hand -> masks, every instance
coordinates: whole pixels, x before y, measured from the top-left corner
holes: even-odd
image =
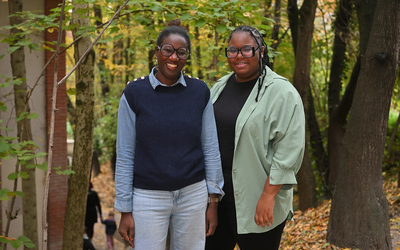
[[[134,220],[132,216],[131,212],[124,212],[126,213],[121,213],[121,218],[119,228],[118,230],[120,235],[124,241],[126,243],[133,248],[134,248],[134,244],[133,244],[135,233],[135,229]],[[129,231],[129,235],[128,233]]]
[[[262,227],[270,226],[274,222],[273,215],[273,211],[275,203],[275,197],[271,195],[267,194],[263,192],[257,204],[256,211],[254,218],[255,222],[258,226],[264,226]]]
[[[217,212],[218,208],[218,202],[212,202],[208,204],[208,207],[206,213],[206,237],[209,236],[213,235],[217,226],[218,222],[218,216]]]

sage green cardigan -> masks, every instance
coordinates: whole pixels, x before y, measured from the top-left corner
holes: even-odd
[[[291,219],[293,214],[293,185],[297,184],[296,175],[301,165],[304,153],[305,139],[305,120],[304,109],[300,95],[290,82],[266,67],[267,72],[257,102],[255,100],[258,88],[258,81],[255,85],[237,118],[235,130],[235,150],[233,160],[232,172],[237,220],[237,228],[239,234],[267,232],[280,224],[286,219]],[[275,199],[275,206],[273,212],[274,222],[271,226],[266,228],[257,226],[254,219],[257,204],[269,174],[270,176],[270,184],[275,185],[284,184]],[[212,88],[211,93],[212,102],[215,102],[226,85],[229,78],[234,72],[218,80]]]

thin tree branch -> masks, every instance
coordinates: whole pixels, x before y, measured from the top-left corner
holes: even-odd
[[[102,30],[93,42],[85,52],[74,67],[73,68],[66,76],[57,83],[57,86],[61,85],[77,68],[89,52],[97,42],[102,35],[105,31],[111,24],[114,19],[118,16],[121,11],[126,5],[129,1],[130,0],[126,0],[122,6],[121,6],[108,23]]]
[[[51,172],[52,160],[53,148],[54,130],[54,126],[56,106],[56,98],[58,85],[57,84],[58,62],[59,52],[62,36],[62,24],[64,16],[65,0],[63,0],[61,9],[59,26],[58,33],[58,38],[56,47],[55,58],[54,79],[54,83],[52,97],[52,109],[50,123],[49,147],[48,150],[48,160],[46,176],[45,188],[45,192],[43,201],[42,214],[42,230],[43,234],[42,243],[42,249],[47,250],[48,230],[47,213],[48,203],[49,189]]]

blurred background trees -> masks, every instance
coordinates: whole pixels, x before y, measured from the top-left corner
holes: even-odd
[[[100,171],[100,164],[108,163],[114,171],[116,155],[115,148],[118,102],[126,83],[136,78],[147,75],[156,64],[154,49],[159,32],[172,20],[179,18],[190,34],[192,43],[191,55],[185,68],[186,74],[201,78],[211,87],[216,80],[230,71],[224,52],[230,32],[239,25],[250,25],[256,27],[263,35],[268,45],[274,71],[290,80],[302,96],[307,117],[307,143],[308,151],[298,177],[299,185],[295,188],[300,200],[298,209],[304,210],[316,206],[325,199],[330,199],[341,184],[346,192],[337,192],[336,195],[347,199],[337,200],[339,208],[345,201],[351,209],[367,206],[378,197],[383,198],[381,193],[375,197],[365,193],[356,193],[372,184],[382,191],[380,179],[383,174],[399,173],[400,147],[398,127],[400,122],[399,113],[399,45],[399,3],[391,0],[388,8],[378,7],[384,0],[375,0],[366,2],[355,0],[303,0],[226,1],[220,0],[201,1],[190,0],[184,1],[170,0],[144,1],[132,0],[124,9],[103,35],[94,48],[95,61],[93,74],[94,78],[94,113],[93,153],[91,170],[95,177]],[[73,3],[85,3],[87,7],[74,12],[90,19],[88,26],[71,22],[73,2],[67,1],[64,24],[66,35],[66,47],[83,37],[96,37],[122,4],[124,0],[107,0],[103,1],[81,0]],[[74,73],[66,82],[69,102],[67,127],[70,139],[76,135],[76,98],[77,92]],[[387,231],[376,228],[367,232],[347,229],[346,233],[350,239],[362,234],[366,235],[382,249],[386,249],[383,243],[388,236]],[[356,243],[329,237],[337,245],[360,244],[360,248],[371,245],[369,240],[360,240]],[[67,72],[75,65],[75,51],[67,48]],[[378,19],[390,9],[395,10],[392,25]],[[385,221],[383,227],[387,230],[388,210],[383,209],[374,215]],[[374,138],[374,151],[367,150],[365,137]],[[374,25],[393,34],[389,37],[371,29]],[[371,106],[362,103],[372,92],[376,98],[369,99]],[[329,235],[338,235],[338,230],[331,226]],[[356,222],[364,220],[365,216],[354,214]],[[372,156],[367,160],[359,159],[362,153]],[[375,174],[360,174],[364,168]],[[346,134],[349,125],[353,126],[351,134]],[[344,214],[339,212],[334,219],[338,220]],[[353,103],[357,100],[357,109],[353,109]],[[371,76],[381,76],[372,81]],[[349,123],[349,118],[359,122]],[[23,18],[27,19],[31,14],[27,13]],[[46,48],[46,44],[40,44],[40,48]],[[348,182],[354,182],[349,190]],[[374,51],[367,46],[376,46]],[[389,74],[384,79],[382,72]],[[372,126],[363,126],[370,121]],[[344,176],[348,179],[337,182]]]

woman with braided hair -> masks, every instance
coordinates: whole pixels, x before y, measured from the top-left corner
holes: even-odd
[[[225,197],[221,201],[218,207],[218,225],[214,235],[207,237],[206,250],[232,250],[237,243],[241,250],[279,249],[281,237],[287,220],[292,218],[293,212],[292,204],[293,196],[293,186],[297,183],[295,177],[301,165],[304,153],[305,135],[305,119],[302,101],[297,91],[289,81],[275,73],[269,67],[269,60],[267,46],[257,29],[249,26],[239,26],[231,33],[225,53],[232,72],[218,80],[211,90],[211,95],[217,127],[218,137],[225,183],[224,187]]]

